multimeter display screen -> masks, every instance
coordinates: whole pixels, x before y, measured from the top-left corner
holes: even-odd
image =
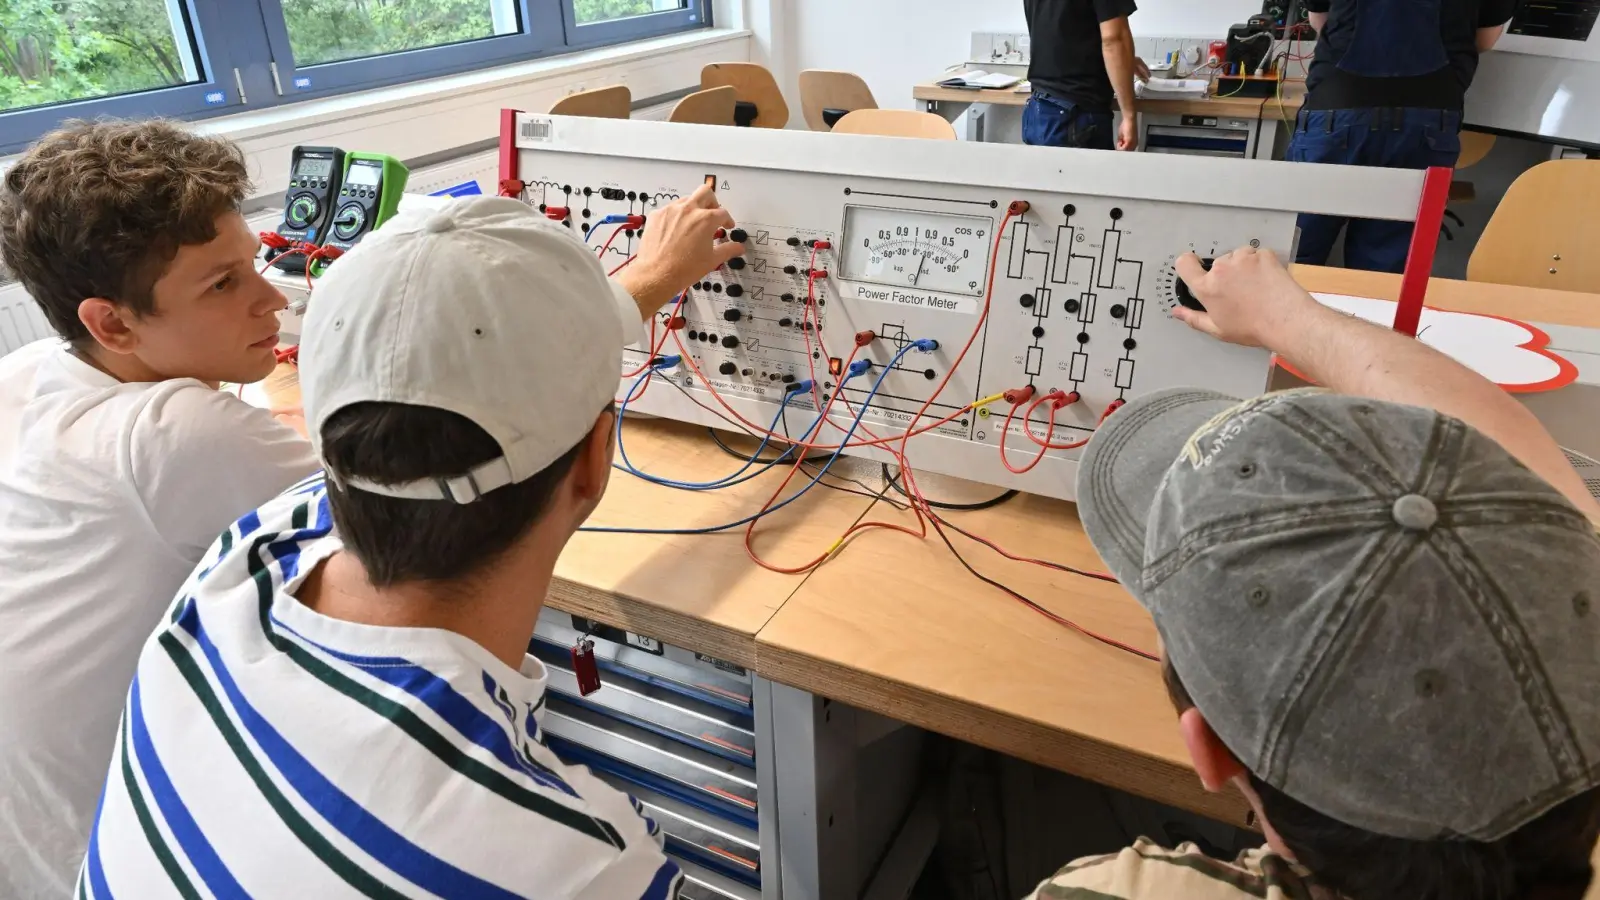
[[[296,176],[315,177],[325,177],[331,173],[333,165],[332,158],[306,158],[301,161],[295,171]]]
[[[348,172],[348,184],[373,186],[378,184],[380,179],[380,171],[378,167],[362,165],[352,165]]]

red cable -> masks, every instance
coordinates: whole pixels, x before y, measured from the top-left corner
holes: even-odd
[[[609,250],[617,237],[621,232],[632,227],[630,223],[626,222],[616,227],[598,253],[596,257],[602,259]]]
[[[998,254],[1011,221],[1016,217],[1026,213],[1032,207],[1025,201],[1013,201],[1007,206],[1007,211],[996,234],[990,261],[989,270],[982,311],[970,337],[934,392],[911,420],[901,441],[899,456],[902,466],[902,474],[909,497],[916,497],[916,502],[926,506],[926,502],[915,482],[914,472],[908,464],[907,447],[910,438],[916,433],[916,425],[942,392],[963,360],[983,328],[990,310],[998,267]]]
[[[823,328],[815,294],[816,253],[824,246],[814,243],[807,271],[808,291],[804,320],[808,322],[814,318],[818,347],[823,356],[832,359],[823,339]],[[840,545],[852,535],[868,528],[881,527],[910,534],[920,540],[926,539],[927,527],[922,517],[922,506],[916,501],[922,500],[920,493],[914,493],[914,487],[907,493],[911,509],[918,520],[916,530],[912,531],[897,524],[878,521],[863,522],[849,530],[840,540]],[[863,421],[857,419],[856,414],[844,392],[842,377],[834,397],[842,401],[847,412],[858,423],[857,428],[888,452],[903,472],[910,468],[904,455],[889,446],[890,439],[881,438]],[[856,336],[856,349],[861,349],[877,338],[871,331],[863,331]],[[809,363],[813,358],[810,343],[811,329],[802,328],[806,334],[806,355]],[[845,436],[848,431],[824,415],[822,419]],[[952,419],[965,410],[960,410],[935,424],[935,428]],[[813,367],[812,373],[813,397],[816,402],[816,381]],[[820,413],[822,405],[816,403]],[[849,371],[847,366],[841,373]]]
[[[744,427],[759,435],[772,434],[772,437],[798,447],[817,451],[828,452],[839,449],[839,445],[789,439],[769,432],[767,428],[744,417],[726,401],[699,369],[678,337],[674,332],[673,339],[683,355],[684,361],[706,386],[713,398]],[[923,434],[947,423],[971,407],[965,407],[940,421],[924,426],[911,435]],[[902,439],[892,436],[881,440],[851,441],[846,447],[880,446]]]
[[[643,363],[631,372],[623,374],[622,378],[633,378],[639,375],[659,357],[661,349],[665,342],[668,329],[664,329],[659,339],[656,338],[657,325],[656,318],[652,315],[648,355]],[[669,322],[677,316],[687,296],[687,291],[678,295],[669,315]]]
[[[840,547],[854,535],[870,528],[880,527],[897,531],[921,538],[921,534],[907,527],[891,523],[873,522],[863,522],[853,525],[825,552],[803,564],[791,567],[775,565],[762,559],[753,546],[753,537],[756,524],[762,520],[769,509],[783,493],[804,462],[804,453],[796,456],[795,462],[781,484],[759,509],[758,514],[746,527],[744,541],[747,556],[759,566],[781,574],[802,574],[822,564]],[[840,396],[836,390],[822,411],[821,418],[826,421],[827,413]],[[846,371],[861,348],[857,344],[846,364]]]
[[[1160,661],[1158,656],[1125,643],[1090,630],[1056,613],[993,579],[988,579],[984,582],[997,588],[1041,615],[1060,625],[1101,643],[1150,661]],[[932,519],[935,528],[943,535],[940,519]]]
[[[991,540],[967,530],[936,514],[931,517],[937,519],[940,524],[990,549],[1008,560],[1030,564],[1087,578],[1112,583],[1120,583],[1116,577],[1110,574],[1078,569],[1073,567],[1047,560],[1014,554]]]
[[[1055,411],[1079,401],[1079,395],[1075,391],[1070,394],[1063,394],[1059,391],[1053,391],[1034,400],[1024,417],[1023,428],[1030,440],[1044,450],[1058,450],[1077,449],[1087,445],[1089,439],[1063,444],[1056,444],[1051,441],[1055,425]],[[1034,409],[1044,401],[1050,401],[1052,405],[1049,417],[1049,423],[1045,437],[1041,438],[1032,431],[1031,420]],[[1110,413],[1109,408],[1105,415]]]
[[[1001,461],[1007,470],[1017,475],[1027,474],[1039,465],[1050,448],[1049,443],[1040,443],[1039,450],[1028,464],[1020,468],[1013,465],[1007,455],[1007,440],[1009,428],[1021,403],[1015,403],[1010,408],[1000,431],[999,449]],[[1030,430],[1027,424],[1034,410],[1043,400],[1053,395],[1047,394],[1035,399],[1028,408],[1024,422],[1024,430]],[[1056,414],[1059,407],[1053,400],[1048,415],[1048,428],[1053,432]]]

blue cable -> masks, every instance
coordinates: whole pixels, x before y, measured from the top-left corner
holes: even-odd
[[[622,425],[629,401],[635,394],[639,386],[652,373],[646,372],[636,380],[625,395],[616,418],[616,441],[622,463],[613,463],[613,467],[650,482],[677,489],[695,491],[713,490],[737,485],[760,476],[773,466],[792,455],[796,447],[792,445],[776,458],[761,464],[762,469],[741,478],[752,466],[758,464],[761,453],[767,448],[780,421],[785,414],[791,400],[811,390],[805,381],[785,394],[778,410],[756,450],[741,468],[725,477],[707,482],[682,482],[648,474],[633,465],[625,448]],[[821,412],[798,440],[806,441],[821,425]],[[664,365],[660,368],[671,368]]]
[[[613,214],[602,218],[586,228],[584,242],[587,244],[594,233],[604,226],[609,225],[619,225],[624,224],[632,217],[625,214]]]
[[[908,345],[896,353],[889,363],[885,365],[868,393],[861,403],[844,438],[819,470],[803,488],[785,500],[761,512],[724,525],[701,528],[671,529],[653,529],[585,526],[578,529],[585,532],[604,533],[678,535],[693,535],[717,533],[746,525],[783,508],[799,499],[816,486],[842,454],[860,424],[865,413],[880,390],[885,379],[906,354],[917,348],[913,345]]]

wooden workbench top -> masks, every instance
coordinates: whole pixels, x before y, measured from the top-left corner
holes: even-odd
[[[1600,295],[1432,278],[1430,282],[1426,302],[1427,306],[1463,312],[1505,316],[1528,322],[1600,329]],[[1310,291],[1397,300],[1401,280],[1395,275],[1324,267],[1294,266],[1292,271],[1298,281]]]
[[[1224,116],[1247,118],[1263,118],[1280,116],[1291,122],[1304,102],[1305,92],[1304,82],[1285,82],[1281,104],[1278,98],[1217,97],[1143,98],[1138,101],[1138,110],[1154,114]],[[917,101],[962,104],[980,103],[1004,106],[1025,106],[1031,94],[1012,89],[996,90],[972,90],[943,88],[931,81],[914,86],[913,99]]]
[[[1242,825],[1246,808],[1235,796],[1206,794],[1192,771],[1155,663],[1096,641],[1056,623],[968,573],[936,535],[922,541],[886,531],[864,535],[845,553],[810,578],[758,635],[758,670],[765,676],[957,738]],[[1010,560],[949,530],[951,540],[973,567],[1082,627],[1153,654],[1159,648],[1152,620],[1119,585]],[[986,537],[1016,555],[1038,557],[1087,570],[1105,571],[1080,527],[1074,505],[1025,494],[991,511],[944,514],[952,523]],[[871,517],[910,524],[911,517],[880,506]]]
[[[558,561],[550,599],[551,606],[749,667],[756,665],[755,635],[801,583],[798,578],[761,569],[746,557],[743,527],[712,535],[659,535],[577,533]],[[713,491],[683,491],[657,485],[615,470],[604,499],[587,524],[601,527],[696,528],[726,524],[753,514],[780,484],[787,467],[775,467],[767,474],[735,486]],[[736,472],[742,463],[716,448],[703,427],[631,417],[625,425],[626,448],[635,466],[657,477],[704,482]],[[759,521],[756,545],[767,558],[780,561],[812,557],[822,552],[872,505],[871,499],[828,490],[813,490],[802,500]],[[799,475],[790,486],[790,495],[806,483]],[[754,443],[730,440],[734,446],[754,450]]]

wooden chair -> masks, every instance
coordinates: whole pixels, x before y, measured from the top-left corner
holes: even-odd
[[[799,73],[799,85],[803,114],[809,128],[814,131],[829,131],[844,115],[859,109],[877,109],[878,105],[869,87],[861,77],[852,73],[822,70],[806,70]]]
[[[1454,168],[1457,173],[1481,162],[1491,152],[1496,140],[1495,136],[1478,132],[1464,131],[1460,134],[1461,152]],[[1475,185],[1470,181],[1461,180],[1458,173],[1450,185],[1448,204],[1473,203],[1476,199]],[[1447,208],[1444,215],[1458,227],[1465,228],[1466,222],[1454,209]],[[1442,223],[1441,228],[1446,240],[1454,240],[1455,236],[1449,224]]]
[[[859,134],[944,140],[956,140],[957,136],[953,126],[940,116],[931,113],[893,109],[861,109],[848,114],[838,121],[831,131],[838,134]]]
[[[1474,281],[1584,292],[1600,292],[1600,255],[1593,250],[1600,241],[1600,226],[1593,212],[1600,207],[1600,160],[1563,160],[1544,162],[1523,173],[1504,195],[1478,242],[1468,264],[1467,278]]]
[[[669,114],[668,121],[678,123],[733,126],[738,92],[732,87],[719,87],[690,94],[681,99]]]
[[[701,85],[702,91],[720,87],[733,87],[737,93],[735,125],[780,129],[788,126],[790,111],[776,80],[769,70],[757,63],[731,63],[709,64],[703,68]]]
[[[1461,140],[1461,153],[1455,167],[1456,172],[1478,164],[1490,153],[1496,142],[1496,136],[1472,131],[1463,131],[1460,136]],[[1471,182],[1457,180],[1452,182],[1450,194],[1450,202],[1470,202],[1476,199],[1475,188]]]
[[[558,100],[549,110],[549,114],[600,118],[627,119],[631,117],[632,96],[629,87],[619,85],[575,93]]]

